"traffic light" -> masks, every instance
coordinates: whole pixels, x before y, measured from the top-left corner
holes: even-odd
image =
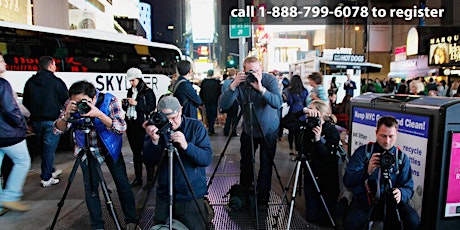
[[[230,56],[227,56],[227,63],[226,67],[229,68],[236,68],[237,64],[236,66],[236,61],[234,59],[232,55],[228,55]]]

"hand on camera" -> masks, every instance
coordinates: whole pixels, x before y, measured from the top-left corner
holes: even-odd
[[[243,72],[238,72],[230,86],[233,91],[234,91],[238,86],[246,81],[246,74]]]
[[[393,193],[395,199],[398,204],[400,202],[402,197],[400,196],[402,196],[401,192],[398,188],[394,188]]]
[[[367,172],[370,176],[374,172],[376,168],[380,167],[380,157],[381,153],[373,153],[370,159],[368,165]]]
[[[88,113],[84,114],[80,114],[87,117],[93,117],[100,118],[102,114],[103,115],[104,115],[96,106],[89,102],[86,102],[91,109]]]
[[[315,136],[315,140],[316,142],[320,141],[321,138],[322,126],[316,126],[312,129],[312,133],[313,132]]]
[[[137,106],[135,105],[137,105],[137,101],[136,100],[132,98],[128,98],[129,105]]]
[[[179,144],[181,149],[186,150],[188,147],[188,143],[184,135],[181,131],[176,131],[171,134],[171,140],[173,143],[177,143]]]
[[[160,137],[157,133],[158,129],[155,125],[147,125],[148,123],[148,121],[145,121],[142,126],[145,130],[146,132],[149,136],[152,141],[153,144],[158,145],[158,144]]]

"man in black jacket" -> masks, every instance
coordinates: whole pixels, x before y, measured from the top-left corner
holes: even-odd
[[[214,126],[217,115],[217,106],[219,97],[221,93],[221,88],[220,81],[213,77],[214,73],[213,70],[208,70],[208,78],[204,79],[201,84],[200,96],[205,106],[206,114],[208,129],[208,135],[215,135]]]
[[[59,183],[59,179],[55,178],[63,171],[54,169],[54,163],[55,153],[59,140],[60,136],[53,134],[53,123],[60,114],[60,110],[63,106],[65,102],[69,97],[66,85],[62,80],[54,75],[56,68],[55,62],[51,56],[44,56],[39,59],[39,71],[27,81],[24,88],[23,101],[24,106],[29,109],[31,115],[30,119],[36,139],[37,148],[41,155],[42,160],[41,165],[41,183],[43,187],[47,187]]]

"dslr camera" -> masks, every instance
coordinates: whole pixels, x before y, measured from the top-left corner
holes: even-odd
[[[385,169],[387,170],[392,168],[396,161],[395,156],[393,155],[388,151],[384,151],[380,156],[380,164],[381,168]]]
[[[246,76],[246,82],[248,83],[252,83],[257,81],[257,79],[254,74],[255,72],[252,70],[247,71],[249,72],[245,72]]]
[[[151,114],[147,122],[147,125],[155,125],[158,129],[159,130],[155,133],[159,134],[163,133],[165,131],[170,130],[171,126],[171,123],[170,123],[168,118],[161,112],[159,111],[160,112],[155,112]]]
[[[321,121],[319,117],[307,117],[306,122],[306,126],[308,129],[312,129],[316,127],[321,125]]]
[[[121,103],[122,101],[122,106],[124,107],[128,107],[129,105],[129,100],[126,98],[122,99]]]
[[[90,112],[91,108],[87,103],[87,100],[86,99],[82,99],[81,101],[76,103],[78,112],[80,114],[85,114],[89,112]]]

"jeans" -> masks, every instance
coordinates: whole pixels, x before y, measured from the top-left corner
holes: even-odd
[[[198,210],[194,200],[189,201],[175,201],[173,208],[173,218],[178,220],[185,225],[188,229],[193,230],[202,230],[207,228],[200,214],[200,211]],[[167,218],[169,218],[169,204],[168,200],[162,199],[157,197],[156,201],[155,210],[155,217],[154,215],[155,224],[161,224],[166,222]],[[196,200],[201,211],[205,216],[207,218],[204,206],[204,202],[203,198],[198,198]]]
[[[55,171],[54,166],[55,153],[59,142],[60,136],[53,133],[53,121],[35,121],[31,123],[35,134],[35,143],[40,154],[42,159],[41,166],[41,174],[40,176],[42,180],[47,181],[52,177],[52,173]]]
[[[271,181],[273,165],[273,161],[276,149],[278,130],[270,134],[266,134],[265,137],[267,141],[268,149],[263,138],[254,138],[254,150],[255,152],[260,144],[261,147],[260,154],[260,165],[257,184],[257,190],[263,192],[269,192],[271,189]],[[240,139],[241,145],[240,151],[241,153],[240,168],[241,172],[240,177],[240,183],[248,189],[253,183],[253,154],[251,150],[251,140],[250,136],[243,131]]]
[[[100,180],[97,171],[97,167],[101,167],[95,158],[94,160],[93,155],[87,154],[88,158],[86,160],[82,161],[80,165],[82,170],[85,189],[85,200],[90,215],[91,223],[91,227],[94,229],[104,229],[104,221],[102,217],[102,211],[99,194],[99,186]],[[135,211],[135,201],[133,193],[127,177],[124,159],[121,154],[118,161],[114,162],[110,156],[106,156],[105,162],[112,176],[115,183],[117,192],[125,218],[125,224],[137,222]]]
[[[27,148],[26,139],[20,142],[11,146],[5,147],[0,147],[0,168],[5,154],[13,161],[14,165],[6,183],[6,187],[4,191],[0,185],[0,202],[5,201],[9,202],[21,200],[20,199],[23,195],[22,189],[26,179],[31,163],[30,156]]]
[[[217,104],[205,104],[206,112],[206,116],[208,123],[208,129],[209,133],[213,134],[214,132],[214,126],[217,115]]]

